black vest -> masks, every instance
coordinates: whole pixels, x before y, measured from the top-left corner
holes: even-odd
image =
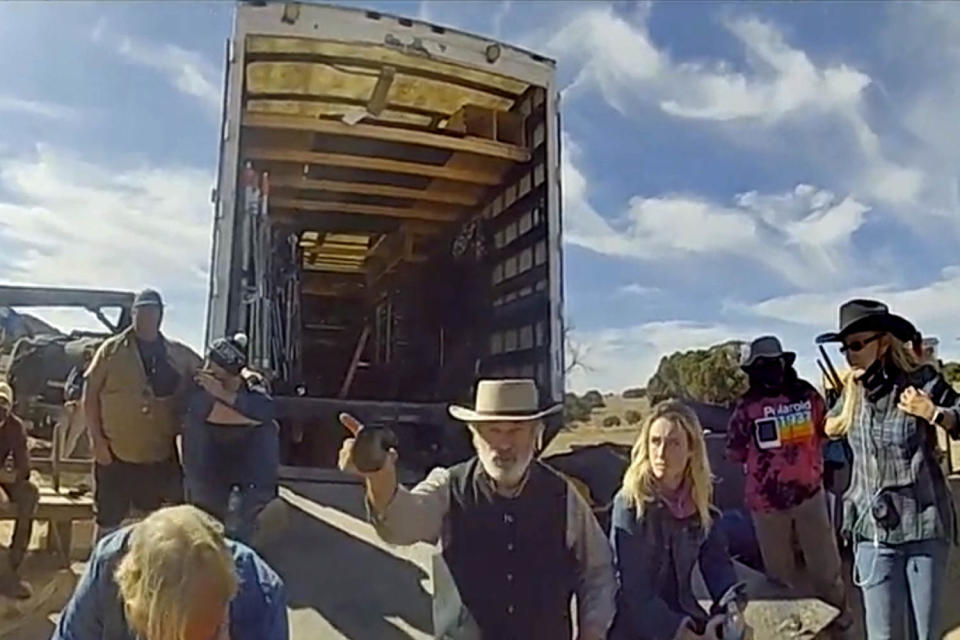
[[[450,468],[450,507],[447,517],[449,534],[445,539],[443,554],[464,605],[477,623],[485,640],[568,640],[571,636],[570,604],[576,583],[576,562],[567,544],[567,482],[537,461],[531,464],[528,480],[520,494],[514,498],[498,496],[484,475],[477,458]]]

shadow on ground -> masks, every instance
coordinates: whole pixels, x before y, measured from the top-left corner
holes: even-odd
[[[947,640],[960,640],[960,609],[957,605],[957,596],[960,592],[960,548],[953,546],[951,550],[947,572],[946,583],[942,592],[941,607],[943,622],[942,628],[946,633]],[[955,508],[960,514],[960,475],[954,475],[948,478],[954,501]]]
[[[376,638],[380,640],[409,640],[411,636],[389,620],[400,619],[410,628],[430,636],[432,627],[431,598],[422,583],[429,575],[416,564],[402,559],[360,538],[342,529],[345,523],[338,521],[336,526],[291,503],[287,527],[262,550],[264,556],[286,581],[288,605],[293,611],[292,638],[327,637],[331,627],[347,638]],[[317,505],[331,508],[360,520],[364,519],[362,511],[362,490],[357,487],[298,483],[290,489]],[[300,609],[313,609],[320,618],[296,615]],[[316,620],[316,629],[309,621]]]

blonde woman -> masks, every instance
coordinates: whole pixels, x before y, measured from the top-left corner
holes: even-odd
[[[723,619],[720,615],[710,617],[699,604],[692,590],[692,572],[698,563],[714,602],[736,584],[736,578],[724,537],[713,525],[711,474],[702,429],[695,414],[683,404],[671,401],[657,405],[644,423],[632,451],[631,461],[614,503],[610,535],[620,580],[617,617],[610,635],[611,640],[684,640],[696,638],[717,639]]]
[[[890,312],[884,303],[871,300],[851,300],[840,307],[840,331],[819,336],[817,343],[839,342],[851,368],[842,395],[827,418],[825,431],[829,437],[847,437],[853,456],[851,484],[844,497],[844,532],[855,545],[854,583],[862,590],[868,640],[883,640],[900,636],[905,623],[905,604],[911,605],[917,640],[939,638],[939,605],[950,543],[956,536],[955,514],[949,489],[937,460],[936,429],[944,429],[953,439],[960,435],[960,398],[932,365],[921,365],[910,343],[917,331],[909,321]]]
[[[288,640],[288,630],[284,586],[281,580],[255,552],[241,544],[226,540],[220,523],[196,507],[185,505],[158,510],[139,523],[106,536],[99,542],[71,599],[62,614],[51,640]]]

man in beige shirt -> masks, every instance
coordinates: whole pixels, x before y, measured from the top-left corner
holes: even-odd
[[[404,545],[425,542],[439,545],[434,562],[434,637],[446,640],[567,640],[574,637],[570,612],[573,595],[577,604],[577,640],[603,640],[614,616],[615,577],[609,544],[587,504],[571,484],[534,458],[536,447],[544,430],[543,418],[560,410],[560,406],[539,411],[536,385],[530,380],[480,381],[475,408],[450,407],[452,416],[469,424],[477,456],[450,469],[436,468],[411,491],[397,484],[395,450],[384,451],[375,440],[375,430],[368,430],[347,414],[340,419],[354,437],[346,439],[340,453],[340,467],[365,477],[368,503],[375,529],[386,543]]]
[[[83,394],[83,406],[95,457],[95,501],[98,538],[118,528],[133,506],[142,512],[151,512],[165,503],[180,503],[183,497],[181,473],[175,447],[175,438],[180,430],[186,394],[202,360],[189,347],[166,338],[160,332],[163,310],[162,298],[155,290],[145,290],[137,295],[133,307],[133,325],[125,331],[106,340],[97,351],[86,373],[86,383]]]

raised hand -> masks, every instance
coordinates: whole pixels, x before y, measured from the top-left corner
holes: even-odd
[[[920,418],[932,423],[936,411],[936,407],[930,396],[923,391],[911,386],[905,389],[901,394],[899,401],[899,408],[906,413]]]
[[[368,431],[361,422],[349,414],[343,412],[339,417],[339,421],[352,436],[345,439],[340,450],[338,465],[341,470],[357,474],[369,478],[385,474],[395,478],[395,465],[397,458],[397,452],[391,445],[384,446],[383,432]],[[382,456],[382,461],[377,460],[375,465],[371,458]],[[381,452],[386,448],[385,455]]]

